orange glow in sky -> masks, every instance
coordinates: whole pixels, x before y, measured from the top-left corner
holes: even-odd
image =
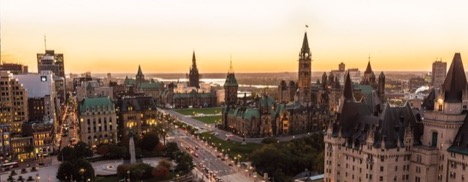
[[[66,0],[0,0],[2,60],[8,62],[19,62],[29,66],[30,71],[37,71],[36,54],[44,52],[44,35],[47,35],[47,48],[64,54],[66,72],[79,73],[89,71],[95,73],[118,72],[135,72],[140,63],[145,73],[188,72],[191,62],[192,50],[196,52],[198,67],[201,73],[227,71],[231,54],[235,72],[297,72],[298,54],[301,46],[306,23],[313,62],[312,67],[313,71],[326,71],[337,68],[340,62],[344,62],[348,68],[355,67],[364,70],[370,53],[373,70],[394,71],[430,71],[432,62],[437,58],[450,62],[454,52],[460,52],[465,60],[468,60],[468,2],[460,1],[430,1],[424,0],[405,1],[401,0],[383,1],[359,0],[347,1],[329,0],[325,1],[305,0],[290,1],[278,0],[237,1],[215,0],[82,0],[78,1]]]

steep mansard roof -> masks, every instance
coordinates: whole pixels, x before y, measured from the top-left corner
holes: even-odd
[[[413,128],[419,128],[416,130],[421,130],[421,128],[415,127],[418,123],[416,115],[408,104],[401,107],[391,107],[388,103],[383,107],[381,112],[376,115],[369,107],[367,102],[359,102],[354,99],[353,86],[349,78],[349,75],[347,75],[343,92],[344,102],[340,108],[340,112],[337,118],[337,122],[333,126],[333,136],[340,136],[347,139],[345,145],[353,147],[358,147],[362,144],[365,143],[369,134],[374,138],[373,147],[380,147],[385,142],[385,148],[395,148],[399,145],[404,146],[403,142],[405,130],[412,127],[415,143],[419,143],[422,132],[417,131]]]
[[[461,154],[468,155],[468,117],[465,117],[464,123],[463,123],[458,132],[454,140],[452,145],[448,150],[452,152],[461,153]]]
[[[454,57],[451,64],[445,80],[443,84],[442,88],[444,92],[444,96],[445,102],[453,103],[454,102],[462,102],[462,97],[463,91],[465,91],[466,90],[467,82],[460,53],[455,53]]]

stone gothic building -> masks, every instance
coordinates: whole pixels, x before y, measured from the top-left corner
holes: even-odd
[[[456,53],[441,89],[435,90],[425,99],[423,106],[424,110],[412,109],[407,103],[403,106],[391,106],[382,102],[370,102],[366,99],[357,100],[348,74],[345,84],[338,116],[335,122],[330,124],[324,137],[325,145],[325,174],[324,181],[328,182],[359,181],[412,181],[421,182],[444,181],[465,181],[468,173],[466,168],[468,164],[468,122],[467,113],[468,97],[467,82],[460,53]],[[385,78],[382,73],[378,81]],[[368,74],[370,79],[372,82],[372,74]],[[375,96],[372,101],[379,99]]]
[[[335,83],[335,79],[331,77],[331,82],[326,81],[323,88],[317,88],[317,86],[311,84],[311,55],[306,33],[305,33],[299,57],[299,62],[298,79],[297,83],[293,81],[287,82],[283,80],[278,87],[279,93],[278,101],[264,92],[262,95],[253,96],[249,101],[245,98],[240,101],[237,98],[237,92],[238,86],[233,70],[229,72],[224,86],[225,92],[225,101],[226,105],[223,111],[223,128],[244,137],[262,137],[288,135],[305,133],[324,129],[333,115],[330,111],[328,103],[330,99],[330,92],[340,92],[341,89],[339,83]]]
[[[191,87],[200,88],[200,83],[199,81],[200,77],[199,72],[197,67],[196,62],[195,52],[193,52],[192,61],[192,66],[189,70],[188,78],[189,76],[189,82],[188,86]]]
[[[191,107],[195,108],[204,107],[215,107],[218,103],[218,99],[216,93],[216,89],[212,87],[207,83],[200,83],[200,77],[196,63],[195,51],[193,52],[192,61],[192,65],[187,76],[189,79],[188,83],[184,82],[171,83],[167,85],[163,92],[161,92],[160,97],[158,101],[159,105],[166,107],[177,108],[186,108]]]

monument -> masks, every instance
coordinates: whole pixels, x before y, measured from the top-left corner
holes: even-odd
[[[130,135],[129,142],[129,148],[130,160],[130,164],[132,164],[136,163],[135,151],[135,147],[133,135]]]

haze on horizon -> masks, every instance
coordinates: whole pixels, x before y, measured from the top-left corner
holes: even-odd
[[[145,73],[187,73],[191,64],[192,51],[196,51],[197,65],[201,73],[222,73],[228,70],[231,54],[235,72],[296,72],[298,56],[304,34],[306,24],[313,62],[312,71],[328,71],[336,68],[340,62],[344,62],[347,68],[357,68],[364,70],[370,53],[373,70],[394,71],[430,71],[432,62],[437,58],[450,62],[455,52],[460,52],[463,58],[468,59],[468,13],[466,9],[468,2],[460,1],[405,1],[401,0],[389,1],[358,0],[354,1],[312,1],[304,0],[292,1],[270,0],[248,1],[200,0],[196,1],[182,0],[165,1],[159,0],[102,0],[98,1],[90,0],[75,1],[65,0],[0,0],[1,36],[2,61],[23,63],[29,66],[30,71],[37,71],[36,54],[44,52],[44,35],[47,35],[47,48],[64,54],[66,72],[79,73],[89,71],[96,73],[114,72],[129,73],[135,72],[140,64]]]

